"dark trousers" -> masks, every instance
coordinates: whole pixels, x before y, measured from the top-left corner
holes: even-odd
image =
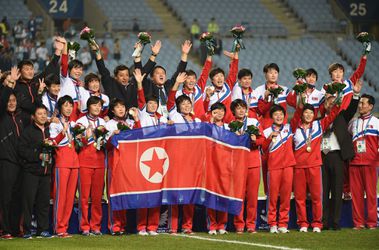
[[[323,221],[324,227],[330,226],[334,228],[338,228],[341,215],[342,203],[343,182],[344,178],[344,162],[341,157],[340,151],[332,151],[326,155],[322,153],[323,164],[322,169],[323,193]],[[329,199],[329,194],[332,196]]]
[[[0,204],[2,217],[1,224],[2,229],[4,234],[11,234],[17,236],[20,231],[20,223],[22,203],[21,204],[22,176],[21,167],[17,164],[8,161],[2,160],[0,163],[0,186],[1,190],[0,197]]]
[[[50,175],[44,176],[38,176],[27,172],[23,172],[23,205],[24,227],[24,234],[30,234],[31,225],[33,210],[37,220],[37,234],[38,234],[44,231],[48,231],[49,227],[49,218],[50,196]]]

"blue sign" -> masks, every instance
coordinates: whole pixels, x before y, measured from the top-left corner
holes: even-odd
[[[54,19],[65,19],[69,18],[74,19],[83,19],[84,15],[84,13],[83,0],[39,0],[40,3],[49,15]]]

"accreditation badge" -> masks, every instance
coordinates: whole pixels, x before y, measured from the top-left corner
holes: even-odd
[[[322,150],[331,150],[331,145],[330,138],[328,137],[324,137],[326,138],[322,138],[322,142],[321,147]]]
[[[365,153],[366,151],[366,145],[365,140],[358,140],[356,146],[357,144],[357,153]]]

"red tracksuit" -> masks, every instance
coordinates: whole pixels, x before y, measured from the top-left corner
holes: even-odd
[[[260,179],[260,170],[261,162],[260,151],[260,147],[263,143],[265,139],[261,136],[257,136],[256,142],[252,144],[251,151],[249,155],[249,162],[245,186],[246,188],[246,206],[247,214],[245,222],[243,217],[244,213],[244,204],[242,207],[241,211],[239,215],[234,217],[234,224],[237,232],[240,231],[240,232],[244,230],[245,226],[249,232],[254,232],[256,227],[257,206],[258,200],[258,194]],[[256,126],[261,130],[261,126],[257,120],[253,118],[244,118],[244,125],[242,130],[245,130],[247,126],[252,125]],[[262,136],[263,131],[260,131],[260,133]]]
[[[268,191],[267,195],[268,205],[267,213],[268,223],[270,227],[275,226],[283,227],[287,228],[288,226],[290,206],[290,200],[292,188],[293,172],[293,168],[296,164],[292,146],[293,136],[290,125],[288,124],[283,125],[277,130],[272,126],[264,130],[265,140],[262,147],[267,156],[268,173],[267,175]],[[281,133],[276,137],[274,141],[269,138],[270,134],[275,130]],[[280,200],[279,219],[277,222],[277,202],[280,195]]]
[[[321,146],[320,148],[323,133],[333,121],[337,115],[340,107],[334,106],[330,114],[321,120],[317,120],[313,121],[310,127],[304,130],[303,125],[299,121],[303,110],[297,109],[291,122],[292,129],[295,131],[294,136],[294,153],[296,160],[296,165],[294,169],[293,184],[296,204],[297,220],[298,227],[308,227],[309,225],[307,218],[306,208],[307,190],[310,192],[312,205],[312,217],[313,219],[311,225],[313,228],[317,227],[322,229],[322,180],[321,167],[322,163],[321,152]],[[311,152],[306,151],[310,146]],[[311,141],[308,145],[307,141]]]
[[[84,145],[79,154],[79,160],[80,166],[79,175],[80,213],[79,215],[80,231],[100,231],[101,227],[102,209],[101,200],[104,186],[105,160],[105,155],[103,150],[97,150],[94,145],[95,140],[93,135],[88,138],[86,137],[82,140]],[[105,123],[103,119],[98,117],[94,118],[87,115],[79,119],[77,123],[87,127],[91,126],[95,128],[101,125],[105,126]],[[89,207],[88,202],[91,196],[91,221],[89,221],[88,212]]]
[[[56,163],[55,168],[55,191],[54,214],[54,231],[58,234],[67,233],[70,218],[72,210],[78,181],[79,161],[78,156],[75,150],[74,141],[71,134],[71,128],[75,125],[71,121],[69,129],[65,134],[62,134],[63,126],[61,123],[50,123],[50,137],[54,140],[57,145],[55,160]]]
[[[379,131],[379,119],[369,114],[368,116],[356,118],[351,121],[349,125],[349,130],[353,137],[353,144],[355,153],[355,157],[350,163],[349,171],[352,199],[352,208],[353,222],[355,227],[361,227],[365,225],[368,227],[376,227],[377,223],[377,207],[376,186],[377,180],[376,163],[378,155]],[[367,219],[365,219],[364,203],[364,195],[366,194],[367,215]]]
[[[237,77],[238,69],[238,64],[239,60],[234,58],[230,64],[229,73],[225,83],[223,85],[222,89],[218,91],[219,90],[215,90],[214,94],[211,96],[209,101],[204,100],[204,104],[205,111],[211,110],[210,109],[210,108],[214,103],[219,102],[223,103],[226,107],[226,111],[224,120],[226,121],[224,122],[230,122],[233,118],[233,116],[230,109],[230,105],[232,100],[232,90],[236,81]],[[209,68],[213,65],[209,64],[204,64],[204,68],[209,67]],[[206,93],[204,93],[204,99],[206,98]]]

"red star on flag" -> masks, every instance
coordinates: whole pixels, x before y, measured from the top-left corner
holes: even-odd
[[[163,175],[163,165],[167,158],[165,157],[162,159],[161,160],[157,154],[156,150],[154,150],[152,156],[151,160],[145,161],[142,162],[150,168],[149,175],[149,179],[157,172]]]

